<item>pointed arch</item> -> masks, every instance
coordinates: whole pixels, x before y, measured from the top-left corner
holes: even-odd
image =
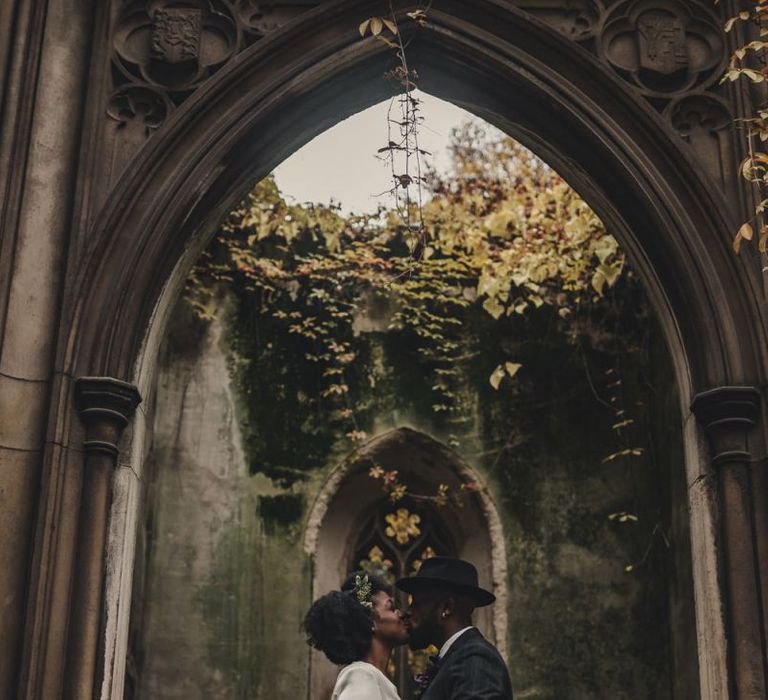
[[[680,391],[690,499],[702,693],[707,697],[726,697],[729,680],[722,587],[717,498],[700,479],[712,470],[702,451],[703,433],[689,411],[692,397],[708,388],[735,385],[766,386],[768,344],[758,269],[747,275],[726,244],[735,225],[724,196],[701,171],[655,110],[608,66],[550,27],[505,0],[442,0],[431,10],[429,28],[416,34],[409,56],[419,68],[422,89],[466,108],[519,139],[544,158],[580,192],[622,244],[645,283],[665,333]],[[159,343],[185,275],[229,208],[256,181],[323,129],[388,96],[381,74],[389,67],[389,55],[380,42],[358,36],[358,22],[380,12],[379,0],[330,0],[253,45],[196,91],[146,145],[122,175],[95,221],[88,244],[66,294],[49,420],[55,434],[47,453],[40,523],[60,522],[61,481],[72,456],[61,445],[79,444],[80,437],[70,377],[106,376],[136,384],[146,399],[150,394]],[[58,547],[73,548],[74,534],[62,545],[41,526],[37,555],[45,561],[29,595],[41,612],[33,620],[27,644],[38,657],[61,661],[63,651],[48,634],[49,619],[67,619],[68,596],[53,597],[54,580],[70,580],[68,557],[58,557]],[[119,601],[130,586],[135,507],[113,518],[121,530],[110,535],[111,562],[120,562],[106,616],[128,608]],[[138,413],[129,460],[138,474],[144,451],[142,413]],[[127,627],[123,624],[106,645],[111,659],[120,659]],[[406,18],[407,3],[400,3],[405,34],[413,31]]]
[[[490,493],[479,475],[456,451],[425,433],[406,427],[400,427],[381,434],[350,454],[326,479],[309,512],[304,532],[304,549],[311,558],[313,570],[312,598],[316,598],[339,586],[347,574],[360,527],[383,499],[380,484],[367,475],[371,465],[376,464],[387,470],[397,469],[401,478],[419,493],[436,494],[440,484],[447,484],[453,493],[458,493],[462,484],[478,484],[478,489],[462,497],[460,508],[450,503],[438,509],[434,516],[439,518],[451,537],[457,555],[470,561],[477,567],[481,585],[494,592],[498,601],[491,607],[476,610],[476,623],[507,658],[507,565],[502,521]],[[313,652],[310,671],[311,697],[320,697],[331,688],[338,669]]]

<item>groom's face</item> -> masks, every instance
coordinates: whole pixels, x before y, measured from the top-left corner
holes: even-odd
[[[424,589],[426,590],[414,592],[411,597],[411,602],[405,614],[406,627],[409,633],[409,647],[414,650],[425,648],[436,643],[440,638],[441,631],[440,624],[440,611],[442,607],[444,595],[438,590]]]

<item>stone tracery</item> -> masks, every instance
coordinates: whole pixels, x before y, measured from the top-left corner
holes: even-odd
[[[319,4],[319,0],[289,0],[265,2],[253,0],[133,0],[121,13],[114,32],[112,60],[115,88],[107,104],[107,114],[123,123],[137,116],[136,104],[150,106],[138,109],[145,128],[145,139],[166,120],[173,108],[183,102],[198,87],[250,45]],[[679,110],[666,109],[672,100],[714,89],[727,58],[723,31],[714,13],[697,0],[624,0],[606,5],[600,0],[515,0],[518,7],[581,45],[622,77],[668,119]],[[128,159],[140,144],[118,134],[116,148]],[[723,174],[707,160],[711,175],[720,182]],[[674,134],[680,131],[669,121]]]
[[[692,90],[710,87],[719,77],[726,57],[722,30],[717,20],[702,6],[687,4],[674,0],[633,0],[615,5],[607,14],[598,49],[599,55],[648,97],[665,98]]]

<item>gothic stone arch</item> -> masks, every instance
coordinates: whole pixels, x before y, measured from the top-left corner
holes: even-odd
[[[367,475],[371,464],[377,464],[386,470],[397,469],[406,482],[419,493],[435,493],[442,482],[458,493],[462,483],[482,483],[476,472],[453,450],[422,432],[402,427],[378,436],[354,452],[332,472],[321,489],[308,516],[304,540],[305,551],[313,558],[313,600],[338,586],[347,573],[355,545],[356,531],[382,500],[381,487]],[[474,562],[482,584],[497,596],[497,605],[476,610],[475,622],[489,639],[493,640],[506,658],[507,654],[507,567],[502,523],[492,499],[485,488],[464,498],[461,510],[450,503],[435,512],[448,530],[457,555]],[[329,697],[338,669],[316,652],[311,654],[310,693],[312,698]]]
[[[149,399],[155,355],[169,309],[187,270],[224,213],[250,185],[304,143],[335,122],[387,96],[381,76],[391,60],[381,42],[359,38],[357,23],[382,11],[375,0],[274,3],[286,10],[283,27],[270,32],[269,12],[233,13],[229,2],[178,4],[183,22],[169,25],[164,2],[137,3],[145,12],[124,16],[118,3],[79,9],[78,21],[86,28],[95,16],[93,67],[87,74],[91,106],[80,125],[83,138],[75,201],[75,236],[69,250],[50,402],[37,535],[28,596],[20,697],[70,697],[121,697],[136,508],[135,478],[140,478],[144,428],[141,408],[131,420],[140,396]],[[418,31],[407,18],[408,2],[396,2],[404,33],[417,35],[408,50],[426,91],[457,103],[514,135],[549,161],[584,196],[619,239],[643,278],[665,330],[680,389],[685,429],[702,695],[707,698],[756,697],[764,695],[764,621],[766,512],[765,479],[749,461],[764,452],[764,433],[756,417],[768,367],[759,269],[733,255],[727,244],[743,203],[729,178],[739,155],[726,120],[742,108],[734,90],[712,94],[727,47],[718,20],[704,4],[666,0],[561,3],[532,0],[442,0],[430,9],[429,27]],[[171,25],[192,33],[190,66],[158,73],[135,52],[137,44],[123,44],[125,21],[158,33],[153,58],[174,65],[179,57],[163,38]],[[124,84],[110,93],[110,63]],[[105,104],[114,123],[110,131],[102,128]],[[69,588],[76,566],[79,586]]]

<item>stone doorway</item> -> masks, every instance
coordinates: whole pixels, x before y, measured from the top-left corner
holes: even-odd
[[[72,114],[87,114],[64,148],[82,156],[82,171],[63,177],[63,211],[79,193],[57,331],[51,331],[51,397],[34,417],[35,426],[48,421],[40,499],[20,683],[28,697],[67,685],[114,698],[122,696],[128,633],[128,605],[145,449],[145,417],[133,414],[137,392],[150,399],[160,342],[183,278],[221,216],[243,192],[247,173],[255,181],[320,130],[385,95],[379,77],[387,67],[381,47],[358,39],[356,22],[381,11],[374,2],[337,0],[295,20],[226,64],[199,89],[183,94],[186,101],[160,129],[148,122],[138,135],[148,143],[118,144],[120,132],[138,138],[136,129],[103,131],[111,55],[110,12],[99,12],[101,30],[92,71],[79,66],[67,77],[79,93],[95,96],[87,111],[71,98]],[[717,62],[689,63],[679,43],[712,31],[712,23],[688,27],[679,3],[658,3],[674,19],[676,50],[687,79],[647,83],[647,71],[667,70],[664,65],[632,65],[613,52],[601,29],[617,31],[619,47],[636,47],[635,3],[584,3],[574,24],[572,9],[490,1],[467,3],[447,0],[432,17],[433,31],[413,47],[425,89],[464,105],[534,147],[582,192],[626,247],[646,283],[673,358],[685,444],[686,495],[690,516],[702,696],[718,700],[734,692],[764,694],[763,569],[765,498],[754,498],[738,475],[752,470],[752,455],[764,455],[765,435],[755,425],[761,394],[749,386],[764,387],[767,366],[759,268],[741,276],[726,243],[741,208],[739,197],[724,190],[720,162],[734,169],[740,160],[725,138],[702,127],[691,142],[706,136],[718,161],[701,164],[686,142],[690,124],[723,124],[724,110],[737,114],[743,98],[733,92],[714,98],[709,91]],[[81,407],[91,435],[105,429],[104,416],[118,417],[108,456],[87,457],[82,488],[84,430],[76,416]],[[95,562],[91,584],[69,591],[76,561]],[[74,405],[72,379],[97,379],[87,398],[104,402]],[[114,171],[98,178],[106,147],[127,153]],[[88,503],[107,504],[111,487],[116,495],[110,513],[87,511]],[[91,35],[90,5],[77,14],[84,34]],[[113,479],[91,477],[92,466],[117,469]],[[170,111],[162,90],[151,86],[145,93],[159,95],[158,106]],[[700,118],[691,105],[705,106],[717,119]],[[133,419],[131,431],[117,448],[121,429]],[[766,483],[755,474],[757,492],[763,493]],[[659,95],[670,84],[682,94]],[[711,13],[703,4],[692,3],[704,17]],[[742,509],[754,501],[754,518]],[[59,622],[71,619],[71,635]],[[724,489],[717,487],[726,464]],[[744,446],[736,455],[728,445]]]
[[[406,498],[401,503],[393,504],[383,497],[380,486],[367,474],[373,464],[387,470],[396,469],[416,493],[433,494],[442,483],[457,491],[462,484],[482,484],[482,478],[451,448],[421,431],[402,427],[383,433],[350,455],[331,475],[317,497],[310,513],[305,539],[305,549],[313,558],[313,598],[338,587],[349,571],[364,567],[392,582],[401,575],[409,575],[425,556],[440,554],[456,555],[471,561],[478,569],[481,584],[494,592],[499,603],[491,608],[476,610],[475,623],[488,638],[496,643],[503,655],[507,656],[507,567],[501,519],[486,489],[468,493],[460,505],[448,504],[439,508]],[[329,698],[338,670],[314,650],[311,655],[310,698]],[[403,647],[395,658],[396,680],[404,697],[411,698],[410,674],[425,662],[421,655],[412,655]]]

